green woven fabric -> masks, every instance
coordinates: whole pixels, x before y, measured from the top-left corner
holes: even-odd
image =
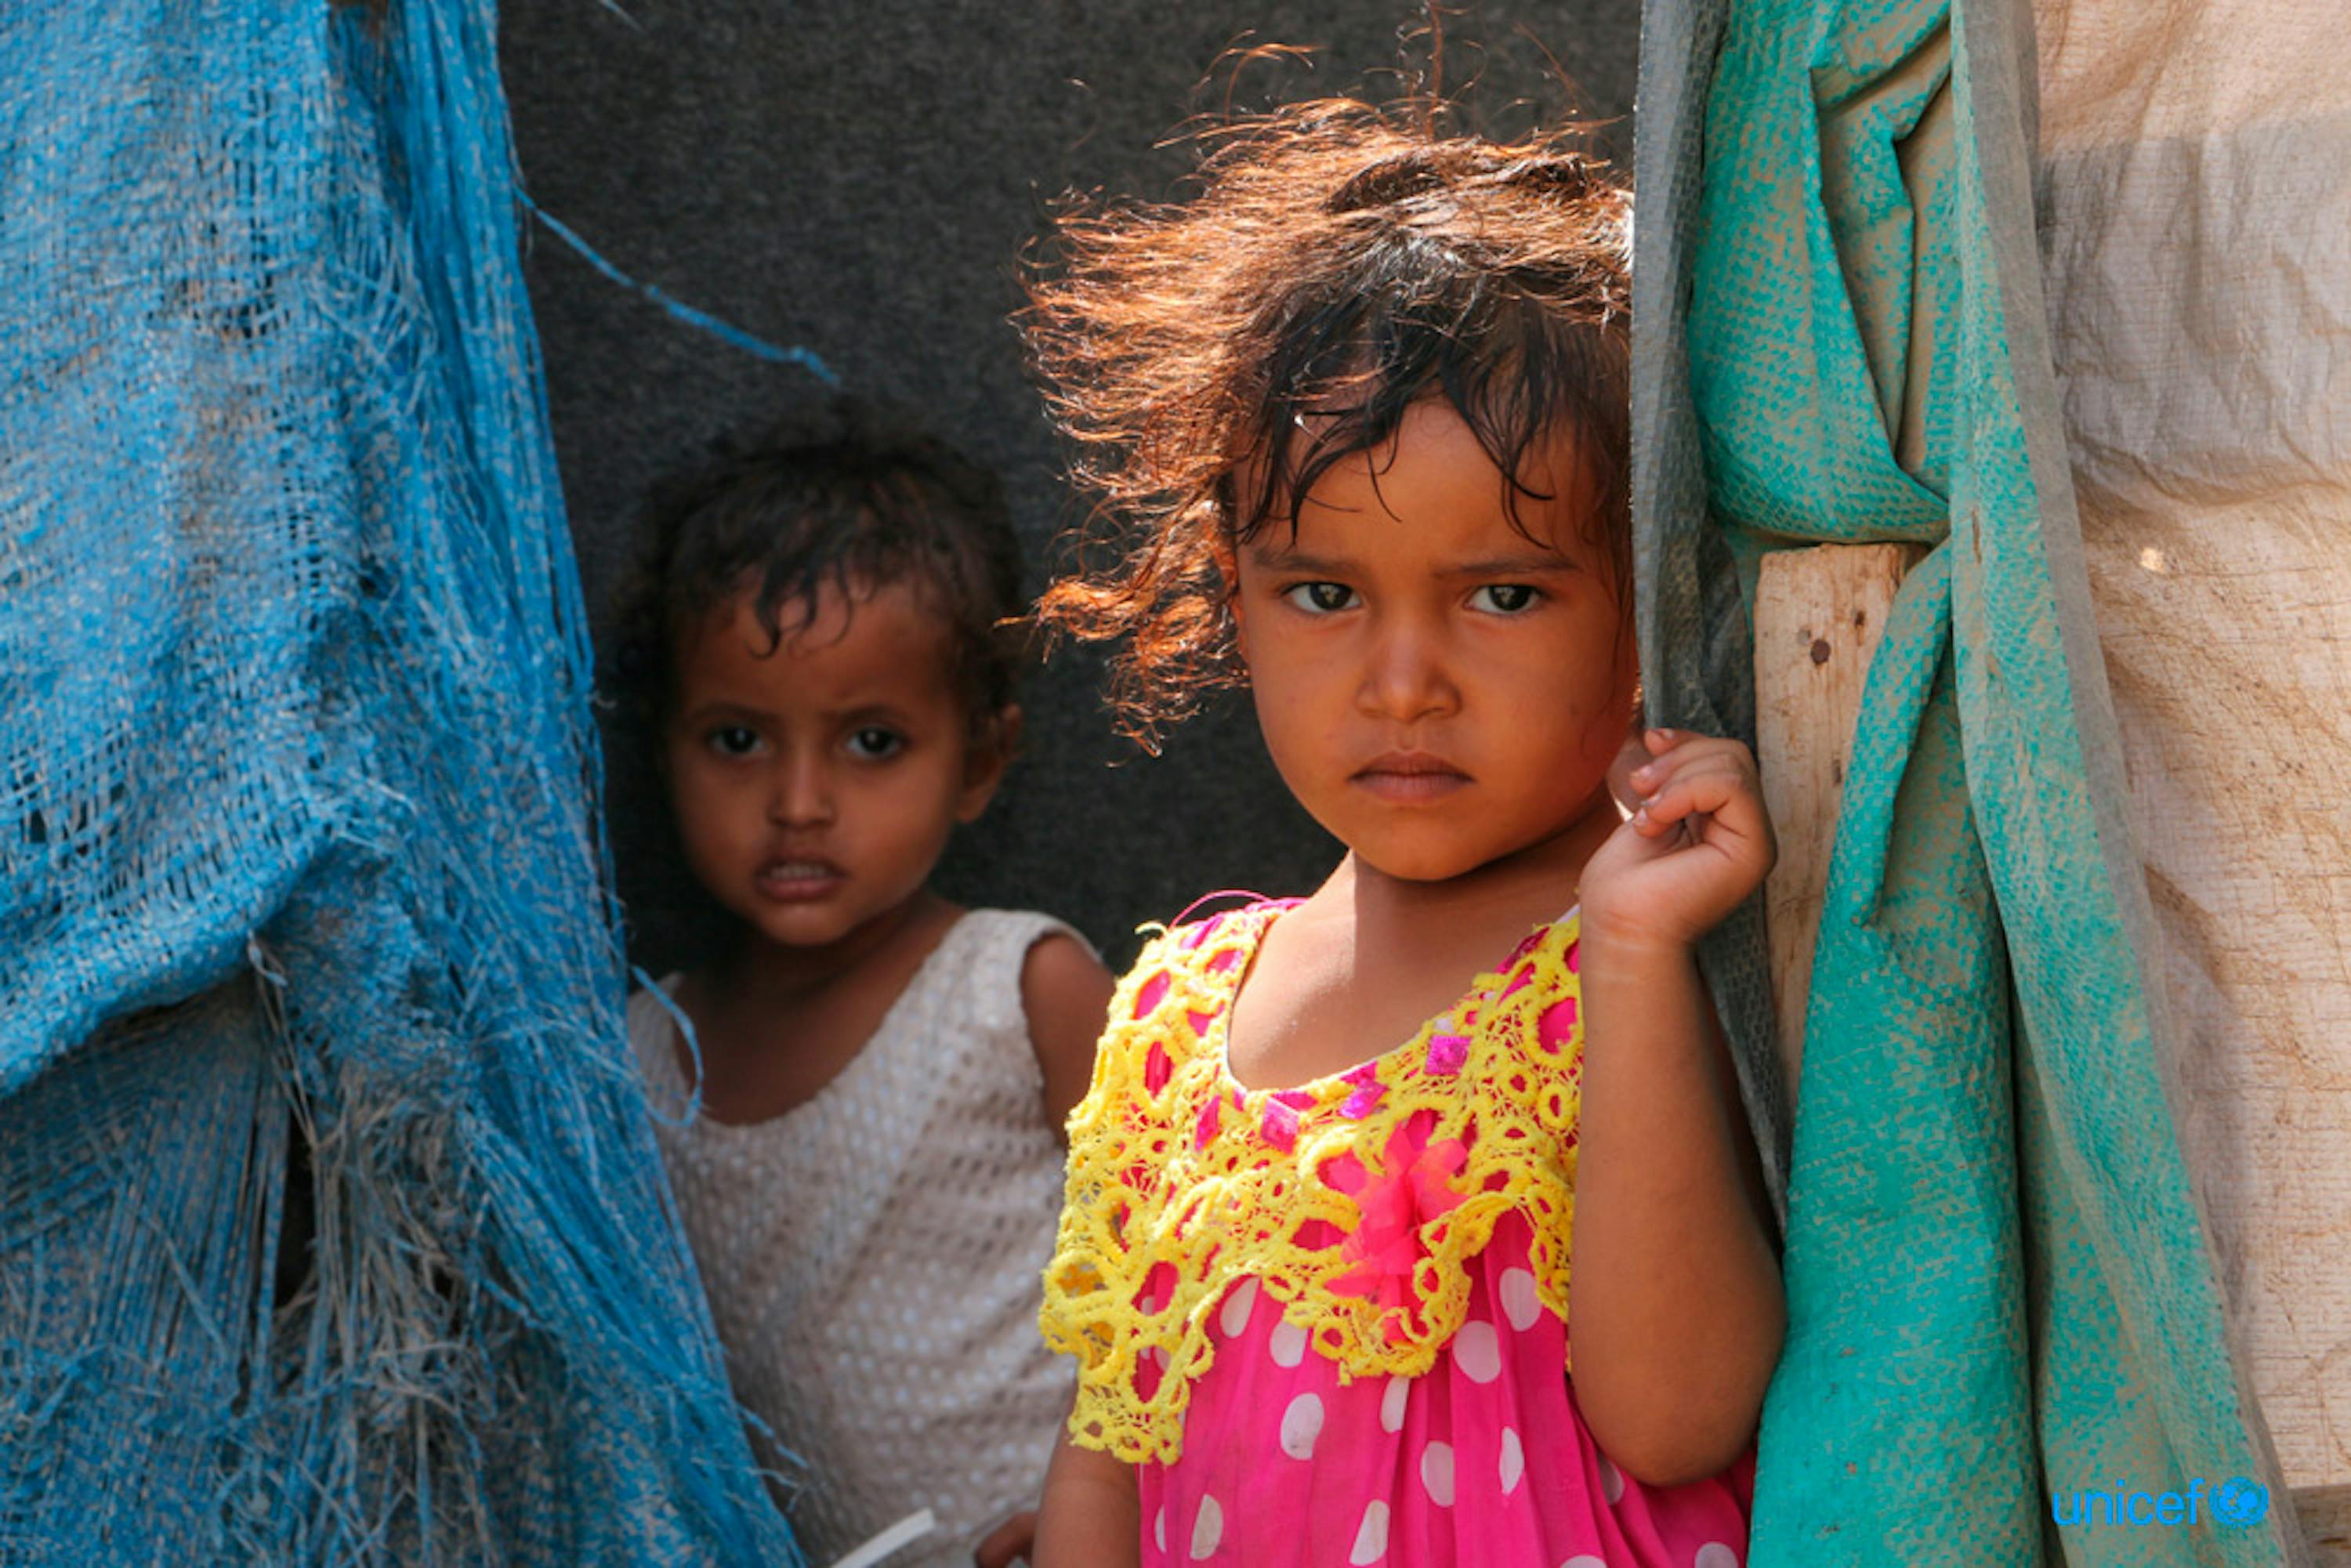
[[[1815,955],[1798,1112],[1785,1169],[1790,1338],[1765,1409],[1752,1562],[1764,1564],[2268,1563],[2290,1560],[2267,1442],[2228,1353],[2211,1260],[2173,1132],[2147,970],[2148,915],[2090,612],[2045,337],[2031,208],[2032,53],[2026,0],[1647,0],[1641,99],[1635,408],[1642,649],[1656,720],[1751,735],[1750,603],[1762,552],[1823,541],[1916,541],[1932,551],[1906,582],[1867,677]],[[2256,1522],[2055,1527],[2049,1493],[2184,1490],[2193,1479],[2266,1484],[2278,1506]],[[1756,935],[1739,926],[1708,953],[1764,1142],[1778,1153]]]

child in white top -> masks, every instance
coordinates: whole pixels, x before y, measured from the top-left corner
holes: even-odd
[[[927,1508],[937,1527],[891,1563],[1003,1563],[1022,1550],[1070,1383],[1032,1329],[1061,1186],[1061,1123],[1084,1088],[1111,980],[1078,934],[1046,915],[957,908],[927,885],[954,827],[981,815],[1011,758],[1022,722],[996,627],[1016,607],[1018,550],[996,483],[931,439],[888,430],[872,412],[842,403],[811,438],[729,457],[660,512],[632,617],[678,839],[695,878],[734,921],[728,945],[631,1001],[631,1028],[659,1113],[663,1149],[739,1397],[761,1424],[796,1532],[818,1564]]]

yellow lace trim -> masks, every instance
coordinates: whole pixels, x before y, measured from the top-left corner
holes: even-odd
[[[1278,905],[1259,905],[1158,935],[1119,986],[1088,1095],[1071,1114],[1067,1196],[1040,1320],[1047,1343],[1080,1362],[1072,1439],[1133,1463],[1177,1456],[1190,1386],[1213,1360],[1212,1317],[1229,1288],[1254,1277],[1343,1377],[1426,1373],[1465,1320],[1473,1260],[1504,1214],[1521,1212],[1533,1233],[1531,1266],[1541,1300],[1565,1321],[1583,1040],[1573,916],[1539,930],[1504,964],[1404,1045],[1360,1068],[1290,1091],[1243,1090],[1225,1069],[1226,1006]],[[1151,1397],[1138,1391],[1136,1369],[1155,1352],[1165,1358]],[[1414,1158],[1412,1133],[1426,1129],[1426,1144]]]

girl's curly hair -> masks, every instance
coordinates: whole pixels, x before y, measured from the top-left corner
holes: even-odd
[[[1610,549],[1620,595],[1630,596],[1628,416],[1630,195],[1595,161],[1570,149],[1573,128],[1509,143],[1434,133],[1425,107],[1325,99],[1227,124],[1209,138],[1193,200],[1163,205],[1074,198],[1060,218],[1050,252],[1030,266],[1021,324],[1058,426],[1076,448],[1071,476],[1095,502],[1077,573],[1052,585],[1036,608],[1040,629],[1088,640],[1127,639],[1112,661],[1110,703],[1123,730],[1147,747],[1212,690],[1243,683],[1221,562],[1278,515],[1295,528],[1302,498],[1332,464],[1386,444],[1416,401],[1443,395],[1507,477],[1512,521],[1520,497],[1548,499],[1524,480],[1530,453],[1562,426],[1575,430],[1604,500],[1594,522]]]
[[[988,736],[1000,710],[1013,700],[1019,637],[1005,631],[1019,604],[1020,562],[1018,538],[998,478],[893,411],[844,395],[806,410],[752,441],[723,440],[706,463],[662,482],[647,500],[641,556],[618,591],[618,678],[637,722],[653,730],[669,702],[680,638],[720,609],[747,594],[766,634],[780,643],[788,616],[806,612],[828,585],[844,592],[895,582],[913,582],[950,626],[953,672],[976,738]]]

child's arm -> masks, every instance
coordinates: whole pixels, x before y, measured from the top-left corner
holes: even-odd
[[[1569,1316],[1576,1399],[1599,1444],[1619,1466],[1651,1485],[1679,1484],[1719,1472],[1750,1437],[1782,1342],[1785,1310],[1761,1183],[1731,1063],[1694,956],[1695,942],[1760,883],[1776,853],[1750,757],[1738,743],[1652,730],[1646,744],[1654,759],[1631,778],[1644,808],[1593,856],[1583,873],[1580,971],[1586,1032],[1571,1261]]]
[[[1013,1563],[1028,1563],[1033,1559],[1039,1516],[1036,1511],[1029,1510],[1008,1516],[994,1527],[974,1550],[972,1568],[1009,1568]]]
[[[1035,1568],[1140,1568],[1140,1518],[1134,1469],[1101,1451],[1076,1446],[1064,1432],[1055,1448],[1044,1484],[1034,1555]]]
[[[1029,947],[1022,970],[1021,991],[1032,1045],[1044,1078],[1044,1108],[1057,1136],[1065,1141],[1068,1113],[1085,1093],[1091,1081],[1096,1046],[1103,1029],[1115,982],[1106,969],[1081,943],[1063,934],[1043,937]]]

